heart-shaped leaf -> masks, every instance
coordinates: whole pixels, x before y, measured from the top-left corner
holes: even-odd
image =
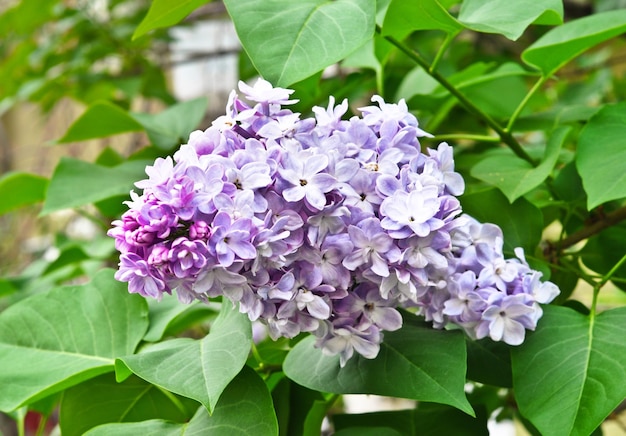
[[[373,36],[375,26],[376,2],[369,0],[295,0],[225,0],[225,4],[234,24],[240,40],[255,67],[263,77],[277,86],[287,86],[304,79],[344,58],[360,47]]]
[[[402,39],[412,32],[418,30],[441,30],[450,34],[456,33],[463,29],[462,24],[449,14],[445,2],[437,0],[407,1],[402,0],[392,0],[387,10],[382,28],[382,34],[394,36],[395,38]]]
[[[189,436],[196,435],[235,436],[278,435],[278,426],[275,415],[270,394],[263,380],[252,370],[245,366],[226,388],[211,415],[203,408],[199,409],[189,423],[183,424],[177,424],[160,420],[150,420],[138,423],[118,424],[108,424],[96,427],[84,434],[90,436],[125,436],[131,434],[139,434],[143,436],[177,436],[184,435]]]
[[[513,383],[520,412],[535,425],[542,434],[559,435],[589,435],[626,397],[626,307],[606,311],[597,315],[585,316],[567,307],[547,306],[536,332],[529,334],[524,344],[512,350]]]
[[[114,359],[119,356],[132,354],[147,329],[147,306],[143,298],[128,293],[127,286],[114,280],[112,270],[107,269],[98,273],[91,282],[85,285],[56,288],[48,292],[35,295],[11,306],[0,314],[0,407],[1,411],[10,411],[95,376],[113,370]]]
[[[624,172],[624,162],[626,162],[626,148],[623,143],[626,135],[626,102],[613,105],[607,105],[592,117],[583,129],[580,134],[576,160],[576,165],[582,179],[584,188],[588,196],[587,202],[589,210],[608,201],[626,197],[626,172]]]
[[[209,334],[203,339],[181,344],[180,341],[172,341],[173,346],[168,347],[167,342],[161,343],[159,349],[120,358],[116,363],[116,371],[119,379],[125,378],[129,370],[145,380],[173,392],[199,401],[211,412],[214,408],[223,391],[244,365],[251,347],[251,326],[247,316],[238,312],[229,301],[225,301],[222,305],[222,309]]]
[[[153,0],[147,14],[136,29],[132,38],[135,39],[145,34],[151,30],[158,28],[173,26],[186,17],[196,9],[212,0],[180,0],[173,2],[170,0]]]
[[[365,393],[399,397],[451,405],[473,416],[473,411],[465,396],[464,390],[466,367],[466,351],[464,337],[460,332],[441,331],[435,330],[427,324],[418,322],[414,316],[410,315],[404,321],[403,328],[394,332],[386,332],[379,354],[375,359],[369,360],[355,354],[346,364],[344,368],[340,367],[338,356],[325,356],[320,349],[314,347],[315,338],[311,337],[302,340],[289,353],[282,367],[286,375],[295,382],[311,389],[339,394],[354,393]]]

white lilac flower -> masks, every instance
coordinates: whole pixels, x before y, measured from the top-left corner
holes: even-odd
[[[528,266],[521,250],[516,250],[516,260],[503,257],[503,234],[499,227],[463,215],[457,197],[464,191],[464,180],[454,169],[452,147],[444,143],[422,154],[418,138],[426,136],[403,100],[393,105],[374,95],[372,105],[361,109],[361,116],[341,119],[348,110],[347,99],[337,105],[331,96],[327,108],[313,107],[314,117],[304,118],[288,108],[293,90],[274,87],[262,78],[250,85],[240,82],[239,88],[248,101],[231,92],[224,115],[216,119],[208,129],[194,131],[173,157],[159,158],[145,170],[148,178],[135,183],[141,194],[131,192],[127,210],[108,232],[121,254],[116,279],[127,283],[130,292],[157,299],[174,290],[182,303],[224,296],[238,306],[241,312],[268,325],[270,338],[293,337],[304,331],[317,336],[316,344],[327,354],[338,354],[341,367],[356,353],[371,360],[378,354],[384,331],[398,330],[403,322],[397,307],[413,308],[436,328],[457,324],[472,338],[486,337],[513,345],[523,342],[526,330],[533,330],[542,314],[541,304],[550,303],[559,292],[555,284],[541,280],[541,274]]]

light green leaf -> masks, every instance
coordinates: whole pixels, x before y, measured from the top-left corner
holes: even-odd
[[[226,0],[225,4],[234,24],[243,46],[255,67],[263,77],[277,86],[287,86],[306,78],[346,57],[360,47],[373,36],[375,26],[376,2],[369,0],[301,0],[296,2],[289,0]]]
[[[504,250],[512,256],[515,247],[522,247],[528,253],[533,253],[540,241],[543,228],[543,216],[540,210],[524,198],[520,198],[511,204],[505,196],[496,188],[464,195],[461,200],[464,211],[481,222],[487,222],[499,225],[503,231],[504,237]]]
[[[517,40],[528,26],[538,21],[542,24],[549,24],[554,25],[563,23],[563,5],[561,0],[538,0],[528,1],[492,0],[488,2],[481,0],[463,0],[458,19],[465,27],[480,32],[501,34],[512,40]]]
[[[119,358],[115,365],[119,380],[129,370],[145,380],[173,392],[196,400],[202,403],[209,411],[213,410],[224,389],[244,365],[251,347],[251,326],[247,316],[240,313],[226,300],[223,304],[220,314],[207,336],[190,344],[175,343],[173,347],[166,348],[166,342],[161,349]]]
[[[418,30],[441,30],[450,34],[457,33],[464,28],[457,20],[448,13],[446,5],[442,1],[436,0],[406,1],[407,0],[393,0],[390,4],[386,13],[382,28],[383,37],[389,35],[398,39],[402,39],[412,32]]]
[[[473,411],[465,396],[464,389],[466,366],[466,350],[463,335],[459,332],[439,331],[424,323],[420,323],[414,315],[408,315],[404,320],[404,325],[400,330],[393,332],[386,332],[378,356],[372,360],[365,359],[356,353],[342,369],[339,364],[339,356],[325,356],[320,349],[314,347],[315,338],[309,337],[299,342],[289,353],[282,367],[286,375],[295,382],[311,389],[339,394],[352,393],[367,393],[441,403],[453,406],[473,416]]]
[[[192,314],[197,314],[199,318],[216,312],[213,308],[206,304],[197,301],[190,304],[184,304],[179,302],[178,298],[174,295],[164,294],[162,300],[158,301],[153,299],[148,300],[150,324],[149,328],[143,340],[152,342],[161,340],[163,336],[171,326],[183,317],[188,316],[195,318]]]
[[[93,104],[70,126],[64,136],[56,142],[62,143],[75,142],[98,138],[100,138],[127,132],[143,130],[143,126],[136,121],[130,114],[121,108],[113,104],[106,101],[101,101]]]
[[[160,420],[151,420],[138,423],[120,424],[108,424],[96,427],[86,433],[86,436],[126,436],[130,434],[139,434],[143,436],[192,436],[196,435],[200,436],[209,434],[213,436],[269,436],[278,435],[278,426],[274,412],[271,397],[263,380],[252,370],[248,367],[244,367],[241,371],[225,389],[211,416],[203,407],[199,409],[188,424],[175,424]]]
[[[532,422],[542,434],[558,435],[589,435],[626,397],[626,307],[606,311],[594,317],[585,316],[567,307],[546,306],[536,332],[528,335],[524,344],[512,350],[513,382],[517,401],[521,414]]]
[[[143,298],[128,293],[127,286],[114,280],[112,270],[106,269],[98,273],[91,282],[85,285],[63,287],[33,296],[11,306],[0,314],[0,411],[10,411],[103,373],[112,371],[115,357],[132,354],[148,326],[146,302]]]
[[[89,429],[101,424],[119,422],[133,422],[151,419],[163,419],[182,423],[190,419],[200,405],[195,401],[164,392],[155,386],[149,384],[137,377],[130,377],[122,383],[117,383],[114,374],[109,373],[84,382],[65,391],[60,404],[60,430],[64,436],[82,435]]]
[[[136,29],[131,39],[135,39],[154,29],[159,28],[173,26],[185,18],[193,11],[211,0],[179,0],[175,1],[167,0],[153,0],[147,14]]]
[[[549,31],[530,46],[521,54],[524,62],[542,71],[544,76],[550,76],[568,62],[590,48],[607,40],[621,34],[626,31],[626,10],[617,10],[596,14],[570,21]]]
[[[471,170],[471,176],[484,181],[499,188],[507,197],[511,203],[538,186],[549,176],[557,161],[563,143],[571,129],[567,127],[560,127],[550,135],[542,162],[536,167],[512,154],[492,156],[482,159]]]
[[[162,149],[169,149],[186,141],[192,131],[196,130],[205,115],[208,104],[208,100],[203,97],[176,104],[157,114],[132,113],[132,117],[144,127],[150,139],[154,145]]]
[[[624,137],[626,137],[626,102],[613,105],[608,105],[603,108],[591,118],[580,134],[576,160],[576,165],[582,179],[584,188],[588,196],[588,210],[608,201],[626,197],[626,173],[623,168],[626,161],[626,147],[624,143]]]
[[[133,187],[133,183],[146,177],[144,168],[152,162],[148,161],[129,161],[114,167],[106,167],[67,157],[63,157],[57,166],[50,181],[45,202],[41,214],[45,215],[58,210],[80,206],[109,198],[114,196],[128,194]]]
[[[45,199],[45,192],[49,181],[44,177],[23,172],[11,172],[4,175],[0,178],[0,197],[3,201],[0,201],[0,215],[27,205],[38,203]]]

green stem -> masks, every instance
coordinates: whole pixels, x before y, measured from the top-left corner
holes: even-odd
[[[600,289],[605,285],[623,264],[626,263],[626,253],[613,267],[612,267],[610,271],[605,274],[600,281],[595,284],[593,291],[593,298],[591,308],[591,315],[592,320],[595,316],[597,301]]]
[[[44,435],[45,431],[45,429],[48,417],[43,415],[40,415],[40,419],[36,432],[36,436],[40,436]]]
[[[505,131],[510,132],[515,122],[526,105],[531,98],[541,87],[547,80],[547,76],[542,76],[529,91],[524,98],[517,107],[511,116],[505,129]]]
[[[260,371],[264,371],[265,369],[265,365],[261,356],[257,348],[255,343],[253,341],[251,348],[252,355],[258,363],[258,368],[256,368]]]
[[[428,71],[431,75],[436,69],[439,63],[447,49],[451,43],[460,31],[455,32],[446,34],[446,37],[439,49]]]
[[[470,140],[482,142],[499,142],[500,138],[492,136],[484,135],[480,135],[465,133],[458,134],[446,134],[438,135],[431,139],[438,140]]]
[[[384,38],[401,51],[408,57],[426,71],[455,97],[468,111],[481,119],[491,128],[495,131],[503,142],[519,157],[536,166],[537,164],[533,158],[525,151],[511,133],[502,128],[497,122],[468,99],[453,85],[443,76],[435,71],[431,71],[431,66],[419,53],[391,36],[385,36]],[[380,27],[376,30],[380,33]]]

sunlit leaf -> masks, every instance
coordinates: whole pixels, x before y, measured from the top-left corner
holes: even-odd
[[[588,197],[587,205],[589,210],[608,201],[626,197],[626,171],[624,171],[624,162],[626,162],[626,148],[623,143],[626,135],[626,102],[613,105],[607,105],[591,118],[580,134],[576,160],[576,165],[582,179],[583,185]]]
[[[463,29],[463,26],[453,17],[448,12],[444,1],[434,0],[411,1],[399,0],[393,0],[389,6],[383,23],[382,30],[383,35],[390,35],[402,39],[413,31],[420,30],[441,30],[447,33],[456,33]]]
[[[225,4],[234,24],[242,44],[256,68],[263,77],[277,86],[287,86],[299,81],[339,61],[360,47],[374,35],[376,9],[376,2],[369,0],[301,0],[296,2],[289,0],[226,0]]]
[[[87,285],[62,287],[30,297],[11,306],[0,314],[0,410],[9,411],[103,373],[113,371],[114,358],[132,353],[147,329],[147,307],[144,299],[128,293],[127,286],[114,280],[113,271],[108,269],[100,272]]]
[[[522,59],[528,64],[542,71],[545,76],[550,76],[568,62],[590,48],[607,40],[621,34],[626,31],[626,10],[616,10],[595,14],[570,21],[549,31],[527,48],[522,54]]]
[[[473,416],[473,411],[464,394],[465,372],[465,345],[463,335],[459,332],[439,331],[426,324],[418,323],[410,314],[399,331],[386,333],[378,356],[372,360],[365,359],[356,353],[346,364],[344,368],[340,367],[338,356],[325,356],[320,349],[314,347],[314,338],[310,337],[300,341],[288,355],[282,367],[288,377],[298,383],[311,389],[341,394],[348,393],[366,393],[428,401],[451,405]]]
[[[528,335],[524,344],[512,350],[513,383],[520,412],[535,425],[542,434],[559,435],[589,435],[626,397],[626,311],[626,307],[605,311],[594,317],[586,316],[566,307],[549,306],[544,308],[544,316],[540,321],[536,332]]]
[[[92,429],[85,435],[92,436],[124,436],[132,434],[139,434],[143,436],[192,436],[196,435],[235,436],[278,435],[278,427],[274,413],[271,398],[264,382],[255,372],[245,366],[226,388],[211,415],[201,406],[189,423],[183,424],[176,424],[160,420],[150,420],[138,423],[120,424],[107,424]]]
[[[33,174],[22,172],[12,172],[4,174],[0,179],[0,213],[0,215],[27,205],[34,204],[43,201],[45,197],[45,192],[48,185],[48,180],[44,177]]]
[[[175,1],[167,0],[153,0],[147,14],[136,29],[133,35],[133,40],[154,29],[159,28],[173,26],[189,15],[193,11],[211,0],[179,0]]]
[[[251,327],[247,316],[238,312],[227,300],[223,305],[220,315],[212,326],[210,333],[202,339],[187,343],[174,342],[174,346],[168,348],[166,341],[157,351],[150,351],[120,358],[115,366],[119,378],[123,378],[129,370],[145,380],[173,392],[196,400],[202,403],[209,411],[213,410],[224,389],[245,364],[251,345]]]

